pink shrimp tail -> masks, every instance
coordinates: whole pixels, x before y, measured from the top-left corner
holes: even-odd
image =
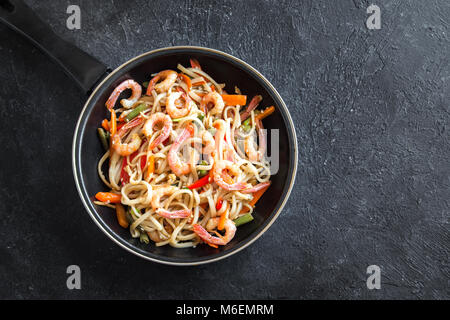
[[[207,242],[211,242],[210,241],[212,237],[203,227],[198,224],[194,224],[193,227],[193,231],[203,240]]]
[[[169,166],[174,173],[178,176],[182,175],[187,173],[189,169],[189,165],[185,164],[183,165],[180,159],[177,154],[183,142],[194,134],[194,130],[193,125],[189,124],[178,137],[172,145],[170,149],[167,157]]]
[[[156,210],[156,213],[162,217],[171,219],[182,218],[187,218],[191,215],[192,211],[188,209],[178,210],[174,211],[170,211],[165,209],[160,208]]]
[[[188,125],[182,132],[180,135],[173,144],[169,151],[169,153],[177,153],[180,147],[183,142],[194,134],[194,130],[192,126],[193,125]]]
[[[119,129],[118,134],[122,137],[131,129],[139,125],[143,122],[143,119],[140,117],[138,117],[133,120],[129,122],[124,125]]]
[[[219,177],[214,176],[214,181],[221,187],[226,190],[231,191],[237,191],[246,189],[248,186],[247,184],[243,182],[239,182],[232,184],[228,184],[226,183]]]
[[[159,81],[161,77],[159,73],[158,75],[157,75],[151,79],[147,88],[146,93],[147,96],[152,96],[152,91],[154,88],[155,84]]]
[[[132,94],[130,98],[126,99],[124,99],[130,103],[131,103],[136,100],[140,97],[142,93],[142,89],[140,85],[136,82],[133,80],[129,79],[124,81],[117,86],[113,91],[109,98],[105,104],[108,109],[110,109],[114,108],[116,102],[119,96],[124,90],[128,89],[132,89]]]
[[[153,132],[155,124],[160,123],[164,124],[157,138],[152,141],[149,146],[149,150],[152,150],[166,140],[170,135],[172,128],[172,122],[169,116],[159,112],[152,114],[146,122],[144,126],[143,131],[146,136],[150,136]]]
[[[162,134],[160,135],[154,140],[153,141],[150,145],[149,147],[152,151],[155,147],[159,145],[167,139],[169,135],[162,135]],[[169,133],[170,135],[170,132]]]
[[[218,183],[222,188],[227,190],[230,191],[237,191],[242,190],[246,188],[247,188],[247,184],[240,182],[236,183],[231,185]]]
[[[211,244],[218,245],[225,245],[230,242],[233,238],[235,234],[236,230],[236,226],[234,224],[231,220],[227,220],[225,224],[226,235],[221,237],[221,238],[213,236],[206,230],[201,226],[197,224],[193,224],[193,231],[204,241]]]
[[[270,182],[266,182],[258,184],[251,188],[247,188],[247,189],[240,191],[243,193],[253,193],[258,191],[270,185],[272,183]]]

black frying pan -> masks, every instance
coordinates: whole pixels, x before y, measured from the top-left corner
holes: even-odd
[[[83,203],[92,218],[102,231],[123,248],[143,258],[157,262],[175,265],[194,265],[216,261],[231,255],[251,244],[268,229],[280,213],[293,187],[297,164],[297,148],[295,130],[286,105],[273,86],[256,70],[244,62],[228,54],[208,48],[186,46],[157,49],[143,54],[128,61],[111,72],[101,63],[81,50],[61,39],[45,24],[36,15],[29,7],[19,0],[0,0],[0,20],[28,38],[57,62],[77,83],[89,96],[81,112],[75,131],[73,143],[73,171],[76,185]],[[263,95],[263,106],[274,105],[277,111],[264,121],[266,129],[279,129],[279,171],[271,177],[272,185],[259,201],[254,213],[255,220],[238,228],[236,235],[230,243],[217,249],[202,244],[195,248],[177,249],[167,246],[159,247],[141,244],[138,239],[133,239],[128,231],[119,226],[111,209],[94,205],[92,201],[95,194],[105,188],[98,176],[96,166],[103,152],[96,131],[102,121],[107,115],[105,103],[114,88],[125,79],[131,78],[140,83],[149,80],[151,74],[166,69],[176,69],[177,64],[189,65],[189,58],[196,58],[201,64],[203,69],[215,79],[226,84],[226,88],[239,87],[243,93],[251,97],[257,94]],[[269,138],[269,151],[271,142]]]

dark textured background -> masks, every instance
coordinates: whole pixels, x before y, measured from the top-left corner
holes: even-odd
[[[71,165],[71,143],[76,120],[86,98],[70,79],[44,55],[15,33],[0,24],[0,142],[3,147],[0,175],[0,298],[368,298],[449,298],[450,267],[449,262],[450,170],[449,43],[450,1],[373,1],[382,8],[382,29],[370,31],[365,28],[367,1],[131,1],[36,1],[26,1],[59,34],[113,68],[138,54],[160,47],[191,44],[219,49],[245,60],[264,74],[280,92],[290,110],[296,126],[299,148],[299,168],[295,187],[285,209],[271,229],[250,247],[223,261],[198,267],[170,267],[141,260],[112,243],[95,225],[84,209],[74,186]],[[71,31],[66,28],[66,9],[69,4],[79,4],[82,11],[82,30]],[[78,264],[82,271],[82,290],[69,291],[66,287],[66,266]],[[382,268],[382,289],[370,291],[366,288],[366,268],[373,263]]]

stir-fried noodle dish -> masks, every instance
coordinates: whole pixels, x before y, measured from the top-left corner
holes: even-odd
[[[140,84],[132,79],[125,80],[114,89],[106,104],[110,118],[103,121],[97,131],[105,151],[98,164],[98,174],[109,191],[96,193],[94,203],[114,209],[120,226],[129,229],[132,236],[147,244],[153,241],[156,246],[170,245],[177,248],[194,247],[202,242],[216,248],[230,242],[235,235],[237,227],[253,220],[252,212],[257,201],[270,186],[270,167],[266,155],[266,136],[262,120],[276,110],[273,106],[258,110],[262,97],[254,96],[247,105],[247,98],[236,86],[231,94],[224,90],[225,85],[217,82],[203,70],[197,60],[190,59],[191,68],[178,65],[178,71],[165,70],[153,75],[150,81]],[[121,93],[131,88],[131,96],[116,103]]]

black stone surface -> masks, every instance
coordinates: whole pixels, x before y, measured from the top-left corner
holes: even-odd
[[[271,229],[250,247],[223,261],[198,267],[170,267],[141,260],[113,244],[94,224],[82,206],[74,185],[71,166],[71,144],[75,124],[86,97],[60,69],[24,39],[5,27],[0,25],[0,142],[3,148],[0,175],[0,298],[160,298],[165,299],[254,298],[343,298],[350,299],[449,298],[450,267],[449,263],[450,169],[449,44],[450,4],[448,0],[425,1],[373,1],[381,7],[382,30],[368,30],[365,26],[369,1],[104,1],[70,1],[80,6],[82,13],[82,29],[73,31],[66,29],[66,1],[26,1],[59,34],[113,68],[138,54],[160,47],[191,44],[219,49],[245,60],[264,74],[279,91],[291,111],[297,130],[299,149],[299,168],[295,187],[285,209]],[[80,265],[82,274],[82,290],[66,289],[66,267],[72,264]],[[366,287],[366,267],[372,264],[381,266],[381,290],[371,290]]]

